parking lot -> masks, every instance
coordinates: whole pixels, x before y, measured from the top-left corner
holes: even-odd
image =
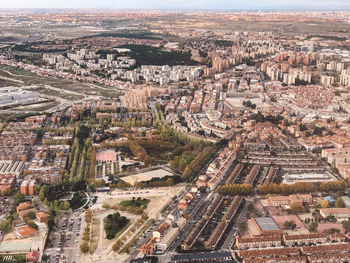
[[[0,197],[0,220],[5,220],[8,215],[12,205],[13,201],[14,200],[10,197]]]
[[[45,254],[49,256],[48,262],[52,263],[56,263],[60,262],[65,263],[69,263],[78,262],[76,259],[79,253],[79,246],[82,229],[82,217],[79,217],[79,213],[75,212],[70,215],[64,216],[58,221],[56,229],[53,233],[54,238],[49,244],[47,249],[45,250]]]

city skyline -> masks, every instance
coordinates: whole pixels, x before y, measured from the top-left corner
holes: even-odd
[[[133,0],[126,2],[107,0],[103,0],[99,1],[95,0],[89,0],[85,1],[77,0],[72,1],[64,0],[60,1],[56,0],[47,1],[43,0],[34,0],[28,1],[18,0],[14,0],[10,2],[2,3],[1,8],[81,8],[82,6],[85,8],[102,8],[125,9],[234,9],[238,10],[242,9],[253,10],[261,9],[274,10],[278,9],[315,10],[342,10],[350,8],[350,4],[345,0],[339,0],[335,1],[323,0],[318,1],[312,0],[303,1],[297,0],[288,1],[284,0],[279,1],[273,0],[266,0],[262,2],[255,0],[249,0],[244,3],[236,0],[232,1],[224,0],[215,1],[211,0],[198,1],[198,0],[185,1],[181,0],[175,0],[167,1],[163,3],[159,3],[159,1],[151,0],[139,1],[141,0]]]

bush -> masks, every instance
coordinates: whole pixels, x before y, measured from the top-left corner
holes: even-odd
[[[317,222],[311,222],[309,226],[309,230],[312,232],[317,232],[318,224]]]
[[[38,225],[35,223],[31,221],[32,222],[27,222],[28,225],[35,229],[38,229]]]

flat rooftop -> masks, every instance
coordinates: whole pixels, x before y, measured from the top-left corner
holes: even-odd
[[[19,240],[15,240],[11,241],[5,241],[1,242],[0,247],[0,253],[28,253],[31,249],[32,243],[31,241]]]
[[[274,220],[273,218],[269,217],[261,217],[257,218],[254,218],[255,221],[258,225],[262,231],[276,231],[280,230],[280,229],[277,224]]]

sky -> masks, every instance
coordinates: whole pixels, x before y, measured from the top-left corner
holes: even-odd
[[[0,8],[105,8],[128,9],[314,9],[321,10],[319,9],[339,10],[350,9],[350,0],[0,0]]]

